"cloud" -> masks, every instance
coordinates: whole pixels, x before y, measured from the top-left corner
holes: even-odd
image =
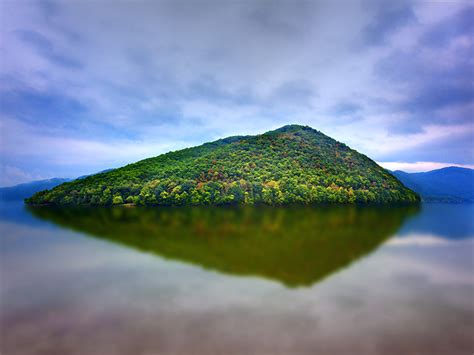
[[[36,92],[32,90],[12,90],[4,93],[2,97],[2,104],[0,108],[0,114],[8,116],[13,116],[21,120],[43,124],[57,125],[72,124],[77,123],[80,117],[87,113],[87,107],[76,100],[71,98],[56,94]]]
[[[23,30],[16,30],[15,33],[21,41],[29,45],[40,55],[57,65],[66,67],[67,68],[77,69],[81,69],[82,67],[81,63],[74,59],[68,57],[61,54],[46,37],[35,31]]]
[[[396,32],[402,27],[415,23],[417,19],[411,3],[407,1],[394,1],[396,2],[384,1],[379,2],[371,1],[367,4],[369,8],[374,8],[374,13],[372,21],[364,28],[364,38],[367,45],[380,45],[385,44],[390,36]]]
[[[57,177],[64,177],[71,178],[100,171],[105,169],[119,167],[143,159],[161,154],[171,150],[183,149],[188,145],[184,142],[173,138],[161,138],[145,145],[139,140],[123,138],[105,141],[96,137],[75,137],[58,134],[58,129],[44,127],[40,130],[36,125],[17,121],[4,117],[1,121],[0,132],[15,132],[15,134],[2,134],[1,140],[0,151],[2,158],[0,162],[1,178],[0,183],[7,185],[28,181],[28,177],[39,179]]]
[[[467,18],[472,17],[473,7],[466,7],[456,13],[433,24],[420,35],[419,39],[407,48],[393,50],[375,65],[375,74],[391,83],[395,89],[404,93],[387,103],[391,110],[405,113],[405,119],[396,122],[388,128],[394,133],[409,133],[422,131],[427,124],[468,124],[472,122],[472,106],[474,102],[474,92],[472,84],[472,78],[474,74],[474,41],[472,37],[472,25],[468,24]]]
[[[287,81],[280,84],[270,95],[268,99],[268,103],[275,106],[282,105],[287,105],[294,106],[298,107],[311,108],[314,100],[318,95],[315,89],[311,83],[304,80],[294,80],[292,81]]]
[[[392,136],[387,138],[387,143],[397,145],[397,149],[381,149],[378,160],[383,161],[413,161],[413,157],[417,157],[417,161],[430,161],[442,163],[449,163],[450,165],[461,164],[465,165],[474,163],[474,127],[471,123],[467,125],[449,126],[429,126],[422,132],[410,135],[408,140],[406,136],[398,135]]]
[[[422,45],[436,48],[440,48],[444,46],[449,45],[453,38],[463,37],[468,36],[474,32],[474,6],[469,6],[452,16],[442,20],[439,24],[428,31],[421,37],[420,41]]]
[[[292,1],[224,2],[215,0],[177,1],[155,1],[116,1],[112,8],[108,2],[1,2],[1,10],[10,16],[2,18],[0,79],[1,115],[4,136],[11,136],[15,125],[24,125],[31,140],[23,139],[21,146],[10,139],[0,143],[1,150],[8,153],[9,164],[25,171],[43,168],[47,175],[65,176],[71,168],[60,164],[71,153],[81,164],[81,173],[92,172],[106,164],[118,164],[167,147],[190,146],[229,135],[261,133],[288,123],[308,124],[381,161],[437,161],[470,164],[473,160],[470,149],[463,147],[471,138],[473,43],[468,18],[473,9],[462,4],[435,4],[420,2],[396,2],[354,1],[346,2],[300,1],[296,7]],[[121,146],[138,153],[113,160],[102,159],[96,164],[90,153],[95,149],[105,156],[126,154]],[[36,139],[42,142],[43,149],[36,149]],[[60,143],[76,148],[59,149]],[[460,139],[459,126],[467,133]]]
[[[30,171],[25,171],[15,166],[7,165],[0,165],[0,186],[10,186],[32,181],[37,180],[45,179],[45,176],[38,174],[34,174]]]
[[[342,101],[331,107],[330,112],[330,113],[335,115],[338,116],[353,115],[358,113],[362,110],[362,106],[359,104],[354,102],[348,101]]]

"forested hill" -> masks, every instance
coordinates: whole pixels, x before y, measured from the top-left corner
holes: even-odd
[[[407,203],[420,201],[418,195],[401,184],[394,176],[370,159],[345,145],[307,126],[289,125],[261,135],[232,137],[195,147],[167,153],[116,169],[59,185],[51,190],[41,191],[25,201],[30,204],[81,205],[105,205],[129,203],[145,205],[196,205],[252,203],[279,204],[306,203]]]

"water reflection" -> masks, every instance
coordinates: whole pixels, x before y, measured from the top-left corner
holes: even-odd
[[[258,207],[226,208],[53,208],[40,207],[29,209],[36,216],[68,228],[166,258],[184,261],[229,274],[259,276],[279,281],[289,287],[309,286],[374,250],[398,230],[407,217],[416,215],[418,207],[366,207],[344,206],[319,208],[303,207],[280,208]]]
[[[40,208],[31,214],[10,204],[0,214],[0,354],[49,354],[127,355],[134,354],[199,355],[290,354],[300,355],[331,354],[397,355],[402,354],[459,355],[472,353],[474,326],[473,296],[474,292],[473,265],[474,237],[466,219],[472,207],[463,205],[421,206],[421,210],[342,207],[338,208],[244,209],[171,209],[151,210],[133,209],[52,211]],[[444,216],[460,223],[455,233],[437,221]],[[357,259],[349,267],[323,280],[319,279]],[[313,287],[286,288],[282,281],[295,286],[317,282]],[[232,277],[235,273],[264,276],[280,282],[258,277]],[[208,271],[191,263],[226,272]],[[309,267],[322,268],[314,275]],[[341,258],[332,264],[328,258]]]
[[[459,240],[474,237],[474,204],[460,204],[456,205],[450,204],[422,204],[419,212],[415,218],[409,218],[397,234],[401,236],[407,236],[415,234],[434,235],[444,239]]]

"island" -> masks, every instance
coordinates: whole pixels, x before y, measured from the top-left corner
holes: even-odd
[[[174,151],[111,170],[61,184],[50,190],[41,191],[26,199],[28,205],[83,205],[102,206],[127,204],[132,205],[176,206],[185,205],[265,204],[270,205],[338,203],[340,204],[365,204],[369,203],[392,204],[416,203],[420,201],[419,195],[403,185],[396,177],[366,156],[308,126],[288,125],[260,135],[250,136],[234,136],[190,148]]]

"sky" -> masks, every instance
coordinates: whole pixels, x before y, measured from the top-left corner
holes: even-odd
[[[469,1],[396,1],[212,0],[136,1],[88,0],[52,1],[0,0],[0,186],[53,177],[74,177],[124,165],[138,160],[232,135],[258,134],[292,123],[309,125],[367,155],[387,168],[409,171],[424,171],[451,165],[474,167],[474,5]]]

